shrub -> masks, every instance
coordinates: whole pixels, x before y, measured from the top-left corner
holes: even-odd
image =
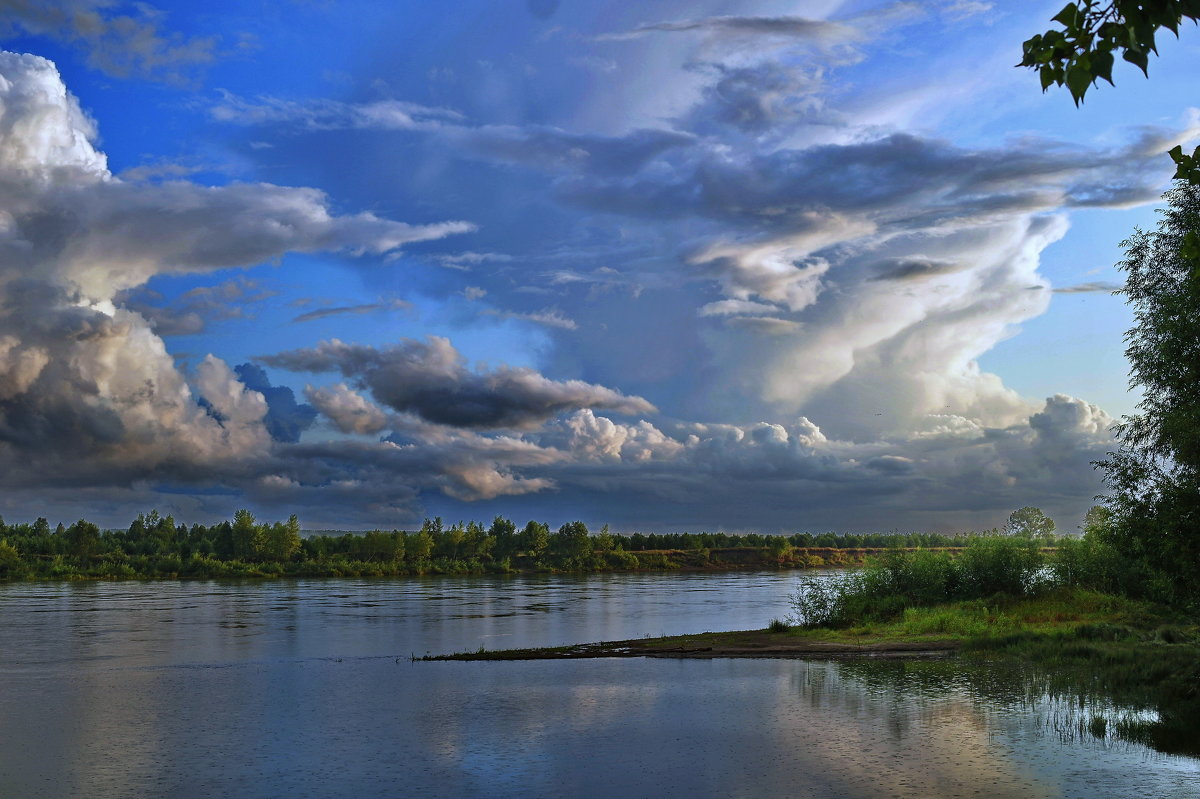
[[[862,590],[862,576],[854,574],[842,574],[836,576],[820,579],[802,581],[796,592],[788,597],[794,613],[787,619],[794,624],[808,626],[837,626],[847,619],[847,602],[850,597],[858,595]]]
[[[630,570],[639,568],[640,564],[639,558],[632,553],[621,550],[613,550],[603,553],[609,567],[615,569]]]
[[[791,598],[794,622],[810,626],[844,626],[852,623],[895,618],[909,608],[928,606],[955,600],[983,599],[1001,593],[1019,597],[1036,593],[1048,581],[1044,571],[1044,559],[1036,542],[1031,539],[992,536],[972,539],[958,560],[943,552],[891,550],[858,573],[803,583]]]
[[[962,584],[960,590],[962,598],[981,598],[1000,593],[1016,596],[1024,596],[1036,592],[1039,586],[1044,560],[1037,542],[1033,538],[989,537],[973,538],[962,554],[959,562]]]
[[[959,566],[949,555],[922,550],[910,553],[899,550],[891,550],[869,565],[863,572],[867,592],[877,597],[896,595],[907,598],[912,604],[925,605],[946,601],[957,596],[962,582]]]

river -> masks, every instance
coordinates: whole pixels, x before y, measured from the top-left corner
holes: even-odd
[[[411,662],[412,654],[530,646],[757,627],[785,614],[799,575],[775,572],[247,582],[0,583],[0,795],[3,799],[153,797],[686,797],[857,797],[1176,798],[1200,796],[1200,761],[1088,734],[1085,726],[1097,710],[1044,692],[1021,673],[996,673],[956,663],[829,663],[786,660],[687,660],[639,659],[520,662]]]

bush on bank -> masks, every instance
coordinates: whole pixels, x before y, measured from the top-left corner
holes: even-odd
[[[1162,602],[1167,598],[1166,581],[1141,562],[1127,561],[1098,537],[1089,533],[1079,540],[1062,539],[1054,551],[1045,551],[1035,539],[1020,537],[991,537],[971,539],[961,552],[892,550],[870,562],[863,570],[805,582],[791,597],[792,622],[811,627],[838,627],[896,619],[910,609],[996,597],[1027,598],[1042,596],[1054,589],[1078,589]]]

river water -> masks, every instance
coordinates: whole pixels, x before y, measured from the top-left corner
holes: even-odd
[[[1200,796],[1200,761],[1084,733],[1092,712],[1073,699],[1051,698],[1028,679],[951,662],[932,663],[629,659],[520,662],[411,662],[413,654],[561,644],[713,630],[755,628],[787,613],[795,572],[246,582],[0,584],[0,799],[147,797],[774,797],[985,797],[1176,798]]]

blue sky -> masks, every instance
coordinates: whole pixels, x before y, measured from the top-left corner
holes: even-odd
[[[0,276],[0,453],[10,464],[1,510],[8,518],[43,515],[120,524],[151,506],[190,522],[224,518],[243,505],[269,517],[297,512],[307,527],[412,527],[426,517],[608,522],[617,530],[965,529],[995,526],[1016,506],[1040,505],[1071,530],[1102,485],[1089,463],[1111,448],[1111,421],[1134,410],[1121,343],[1131,317],[1117,296],[1119,244],[1137,225],[1148,227],[1172,169],[1164,150],[1200,131],[1188,81],[1200,59],[1200,36],[1166,37],[1147,81],[1129,64],[1077,109],[1065,91],[1039,92],[1035,75],[1015,68],[1022,40],[1049,27],[1055,3],[692,2],[220,3],[27,2],[5,11],[0,244],[11,254]]]

